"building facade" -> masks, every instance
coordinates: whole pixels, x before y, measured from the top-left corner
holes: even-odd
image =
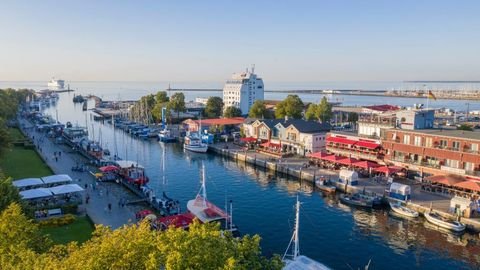
[[[264,99],[264,87],[263,80],[257,76],[254,72],[253,66],[250,72],[247,68],[246,72],[233,74],[231,79],[226,82],[223,89],[223,100],[225,108],[232,106],[240,109],[243,114],[248,114],[250,108],[255,101]]]

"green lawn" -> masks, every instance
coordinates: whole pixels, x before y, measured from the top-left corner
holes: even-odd
[[[25,137],[18,128],[8,128],[8,132],[12,140],[13,141],[25,139]]]
[[[9,176],[15,179],[19,179],[33,177],[41,177],[46,176],[54,174],[53,173],[50,168],[46,165],[36,152],[32,149],[25,149],[22,147],[17,146],[13,146],[11,149],[7,150],[4,154],[0,159],[0,167],[5,175],[5,176]]]
[[[77,241],[78,243],[82,243],[90,239],[94,228],[90,222],[87,217],[76,217],[76,220],[71,224],[63,226],[57,227],[45,227],[40,229],[44,234],[48,234],[55,244],[66,244],[72,241]]]

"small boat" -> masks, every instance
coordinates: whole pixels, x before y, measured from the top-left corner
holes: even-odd
[[[328,181],[324,180],[320,179],[322,180],[316,180],[315,183],[316,187],[320,190],[326,193],[335,193],[336,191],[336,187],[330,184]]]
[[[456,221],[443,217],[437,213],[430,210],[430,211],[425,212],[424,215],[428,222],[429,222],[442,228],[448,229],[455,232],[460,232],[464,231],[466,227],[463,223]]]
[[[81,95],[75,95],[73,98],[73,102],[76,103],[81,103],[85,101],[85,98]]]
[[[390,208],[391,206],[392,211],[400,215],[412,218],[417,218],[419,215],[420,214],[416,211],[408,208],[404,206],[399,202],[393,203],[395,202],[389,202]]]
[[[198,135],[194,134],[191,134],[185,137],[184,145],[184,149],[187,150],[194,152],[201,153],[206,153],[208,149],[208,145],[202,142],[200,137]]]
[[[160,131],[158,135],[158,138],[160,142],[166,142],[164,143],[175,142],[176,140],[176,138],[174,137],[169,129],[165,128]]]
[[[299,246],[299,233],[300,203],[297,195],[296,209],[295,224],[295,228],[292,237],[285,253],[282,260],[286,265],[281,269],[286,270],[305,269],[326,270],[331,269],[327,266],[304,255],[300,255]]]
[[[340,201],[345,204],[349,205],[354,206],[369,208],[373,208],[375,206],[373,205],[378,205],[381,203],[379,198],[365,195],[358,193],[351,195],[344,195],[340,197]]]

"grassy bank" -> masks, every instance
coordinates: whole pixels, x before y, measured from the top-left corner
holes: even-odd
[[[48,234],[55,244],[66,244],[72,241],[77,241],[78,243],[82,243],[90,239],[94,228],[91,222],[88,217],[84,216],[80,217],[77,217],[75,221],[71,224],[58,227],[49,227],[41,228],[41,230],[44,234]]]
[[[33,177],[41,177],[53,174],[51,170],[43,161],[34,149],[28,149],[21,146],[12,146],[0,159],[0,166],[5,176],[9,176],[15,179],[19,179]],[[23,134],[17,129],[9,129],[9,133],[11,134],[13,140],[19,140],[24,139]]]

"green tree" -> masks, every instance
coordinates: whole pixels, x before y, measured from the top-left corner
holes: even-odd
[[[328,103],[328,102],[325,96],[324,96],[321,101],[317,108],[317,115],[316,113],[317,118],[323,122],[329,122],[331,119],[333,114],[332,111],[332,107],[330,103]]]
[[[288,95],[286,99],[285,99],[276,106],[275,117],[278,118],[283,118],[286,116],[297,119],[301,119],[302,118],[302,114],[304,107],[304,105],[302,101],[298,95]]]
[[[223,108],[224,104],[222,98],[218,97],[209,97],[204,111],[204,116],[208,118],[216,118],[222,115]]]
[[[470,125],[466,124],[461,124],[461,125],[457,127],[457,131],[458,130],[473,131],[473,129]]]
[[[248,115],[252,118],[267,118],[266,115],[268,114],[267,111],[265,103],[263,100],[256,100],[251,107]]]
[[[230,106],[226,108],[223,114],[223,116],[227,118],[238,117],[242,115],[242,113],[240,109],[236,107],[232,106]]]
[[[22,202],[21,197],[18,190],[15,186],[13,186],[11,178],[2,178],[4,179],[0,179],[0,212],[1,212],[13,203],[21,204]]]
[[[318,105],[313,103],[311,103],[308,107],[305,113],[305,119],[308,120],[315,120],[319,119],[317,117]]]
[[[155,102],[158,103],[165,103],[169,101],[169,99],[168,95],[166,91],[158,91],[156,95],[155,96]]]
[[[171,96],[167,107],[168,110],[172,110],[177,113],[177,119],[179,119],[180,112],[185,112],[186,110],[185,101],[185,97],[183,93],[179,92],[180,93],[176,93]]]

